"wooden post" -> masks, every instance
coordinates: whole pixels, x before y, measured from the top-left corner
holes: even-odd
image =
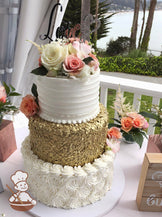
[[[89,42],[90,38],[90,16],[89,18],[90,14],[90,0],[82,0],[81,11],[81,38],[84,40],[88,40]]]

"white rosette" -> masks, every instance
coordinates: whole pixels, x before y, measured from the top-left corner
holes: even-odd
[[[39,201],[49,206],[57,207],[66,209],[75,208],[87,205],[95,202],[101,199],[111,187],[113,176],[113,163],[115,155],[112,151],[107,151],[92,163],[85,164],[84,166],[73,167],[69,166],[64,166],[44,162],[36,157],[31,150],[29,142],[29,137],[27,137],[22,145],[22,156],[23,154],[25,168],[29,175],[28,180],[29,187],[30,191],[35,198]]]

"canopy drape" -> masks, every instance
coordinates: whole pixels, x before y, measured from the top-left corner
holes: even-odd
[[[40,35],[47,33],[49,19],[51,11],[54,6],[58,1],[56,0],[45,0],[47,1],[41,0],[23,0],[20,13],[20,19],[18,35],[15,55],[14,68],[14,72],[12,78],[12,84],[16,89],[16,90],[22,94],[22,96],[26,95],[31,93],[31,87],[35,77],[30,73],[32,69],[38,67],[39,52],[36,47],[26,40],[31,40],[39,44],[44,44],[49,42],[49,39],[43,40],[40,39]],[[61,12],[59,6],[55,13],[53,17],[52,24],[52,29],[50,33],[53,40],[55,39],[55,33],[58,26],[60,26],[68,1],[69,0],[63,0],[59,1],[62,5],[63,9]],[[14,97],[14,104],[19,104],[20,99],[18,97]]]

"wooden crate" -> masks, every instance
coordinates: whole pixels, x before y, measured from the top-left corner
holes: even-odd
[[[146,153],[144,158],[144,162],[143,162],[140,180],[138,188],[137,196],[136,200],[138,208],[141,211],[154,211],[161,212],[162,210],[162,153]]]
[[[2,162],[4,161],[17,149],[15,135],[14,131],[13,122],[8,120],[2,120],[2,124],[0,126],[0,163],[2,160]]]

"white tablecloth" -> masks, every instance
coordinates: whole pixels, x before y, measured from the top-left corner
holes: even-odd
[[[136,197],[137,191],[141,170],[142,165],[147,145],[147,140],[145,140],[141,149],[139,147],[136,143],[132,144],[121,143],[121,147],[118,156],[118,162],[123,170],[125,177],[125,186],[123,194],[120,199],[118,203],[105,217],[127,217],[125,216],[132,217],[160,217],[162,213],[158,212],[142,212],[138,211],[136,203]],[[29,133],[27,125],[27,121],[21,120],[19,118],[19,124],[15,126],[15,132],[17,144],[17,150],[4,162],[0,162],[0,177],[2,181],[4,189],[7,183],[10,187],[11,185],[10,176],[17,170],[23,169],[22,157],[20,151],[21,144],[24,139]],[[10,193],[6,191],[0,194],[0,216],[4,213],[6,217],[25,217],[30,216],[29,213],[22,212],[18,211],[14,211],[9,205],[8,200]],[[46,216],[48,217],[48,212]],[[53,216],[56,217],[58,216]]]

